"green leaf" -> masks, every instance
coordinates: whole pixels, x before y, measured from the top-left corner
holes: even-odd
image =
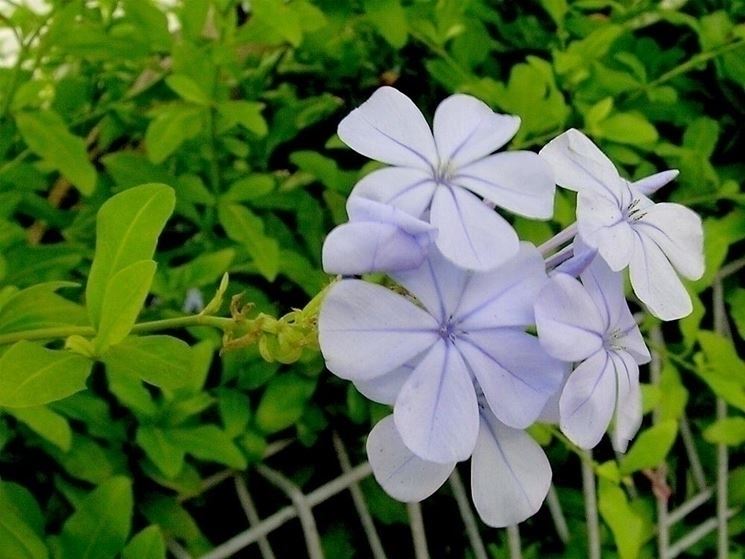
[[[101,207],[97,216],[96,252],[87,283],[86,290],[87,307],[92,324],[97,328],[100,324],[105,294],[113,276],[125,268],[140,261],[152,259],[158,238],[175,206],[175,195],[173,189],[163,184],[148,184],[126,190],[107,200]]]
[[[626,475],[645,469],[653,468],[661,464],[671,449],[677,435],[677,420],[666,420],[642,432],[637,438],[630,450],[620,461],[621,474]]]
[[[615,113],[598,123],[593,130],[594,134],[602,138],[616,142],[633,145],[642,145],[654,143],[658,140],[659,136],[654,126],[643,116],[637,113]]]
[[[266,433],[273,433],[289,427],[297,422],[303,414],[307,402],[310,398],[315,388],[315,380],[293,374],[285,374],[274,377],[269,383],[261,399],[256,412],[256,425]]]
[[[408,26],[406,18],[406,14],[401,4],[400,0],[364,0],[364,7],[368,17],[382,37],[392,46],[397,49],[402,48],[406,43],[408,36]]]
[[[271,175],[265,174],[253,174],[236,181],[231,184],[226,193],[222,196],[222,200],[234,202],[239,202],[253,200],[264,196],[272,192],[276,186],[276,181]]]
[[[213,425],[202,425],[195,427],[167,430],[167,436],[172,443],[196,458],[211,462],[217,462],[236,469],[244,470],[247,466],[246,458],[226,432]]]
[[[218,407],[225,431],[231,437],[235,437],[244,433],[251,417],[250,401],[245,394],[236,390],[227,389],[223,389],[219,391]]]
[[[140,532],[128,543],[122,553],[122,559],[166,559],[166,551],[164,539],[159,527],[151,525]]]
[[[161,110],[158,114],[150,123],[146,131],[145,140],[148,156],[153,163],[160,163],[177,150],[184,141],[194,137],[201,131],[203,124],[204,108],[191,105],[173,104]]]
[[[210,101],[209,97],[200,87],[197,83],[188,76],[183,74],[174,74],[165,79],[166,84],[183,99],[199,105],[209,105]]]
[[[242,244],[253,259],[256,267],[260,273],[270,281],[274,280],[279,271],[280,261],[279,256],[280,252],[277,240],[265,234],[263,221],[251,211],[241,205],[240,204],[219,204],[218,209],[218,217],[229,238]]]
[[[704,439],[711,443],[722,444],[733,446],[738,446],[745,443],[745,418],[741,417],[730,417],[718,420],[708,427],[703,433]]]
[[[84,194],[91,194],[95,188],[96,182],[96,170],[89,160],[84,141],[69,132],[63,120],[53,111],[18,112],[15,117],[18,128],[24,140],[31,150],[48,162]]]
[[[152,335],[154,336],[130,337],[111,347],[102,357],[110,374],[117,375],[125,375],[165,389],[175,389],[189,383],[193,372],[191,349],[187,343],[177,338],[164,335]]]
[[[737,288],[731,292],[731,294],[727,299],[730,309],[730,314],[741,338],[745,340],[745,288]]]
[[[567,0],[539,0],[542,6],[550,16],[554,22],[558,27],[562,27],[566,15],[569,10]]]
[[[43,519],[38,504],[33,497],[24,487],[8,482],[0,482],[0,539],[2,556],[14,559],[47,559],[49,553],[42,539],[43,533]]]
[[[46,450],[72,477],[96,484],[101,483],[111,478],[115,470],[113,461],[114,455],[112,451],[103,447],[90,438],[74,433],[72,445],[69,451],[64,453],[51,447]]]
[[[295,47],[299,46],[302,40],[303,33],[299,15],[292,7],[283,3],[272,0],[253,0],[251,4],[252,18],[257,26],[265,27]]]
[[[35,406],[26,408],[9,408],[4,411],[29,427],[31,430],[63,451],[68,451],[72,443],[72,432],[67,419],[45,406]]]
[[[242,126],[247,130],[261,137],[265,136],[268,132],[268,127],[262,113],[265,104],[258,102],[254,102],[242,100],[223,101],[217,105],[217,110],[222,120],[221,124],[221,128],[226,130],[237,124]]]
[[[167,478],[171,479],[177,476],[183,467],[185,451],[175,444],[171,442],[162,429],[153,426],[143,425],[138,430],[136,436],[136,442],[143,450],[147,456]]]
[[[143,260],[134,263],[120,270],[110,278],[104,295],[97,335],[93,342],[100,353],[105,352],[110,346],[120,343],[130,332],[142,308],[151,286],[156,268],[156,263],[151,260]]]
[[[131,21],[136,27],[138,34],[143,36],[154,50],[167,51],[172,42],[172,39],[168,29],[168,22],[165,12],[160,9],[153,4],[152,0],[124,0],[123,5],[124,11],[126,15],[126,19]]]
[[[16,293],[7,300],[0,308],[0,333],[4,333],[68,325],[86,325],[87,319],[84,308],[54,293],[58,289],[66,287],[77,287],[78,284],[67,282],[48,282],[31,286]]]
[[[83,499],[76,511],[65,523],[57,542],[60,553],[60,559],[113,559],[124,547],[130,532],[133,512],[133,499],[131,482],[128,478],[117,476],[106,481]]]
[[[21,340],[5,352],[0,359],[0,407],[19,408],[37,406],[61,399],[86,388],[85,382],[91,370],[92,362],[82,356],[66,351],[50,350],[31,342]]]
[[[598,506],[601,516],[611,529],[621,559],[637,559],[644,542],[644,521],[629,504],[626,496],[622,489],[611,482],[601,478],[599,482],[598,495]]]
[[[699,342],[703,351],[702,359],[697,359],[698,365],[696,372],[709,386],[715,393],[729,404],[745,412],[745,362],[739,358],[731,341],[717,334],[707,331],[700,331],[699,336]]]

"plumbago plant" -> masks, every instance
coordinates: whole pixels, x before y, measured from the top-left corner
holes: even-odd
[[[676,319],[691,313],[691,304],[676,272],[695,280],[703,274],[703,234],[699,216],[677,203],[655,203],[646,197],[678,174],[668,171],[631,183],[621,178],[612,163],[587,137],[573,128],[554,139],[538,154],[521,151],[489,155],[516,134],[520,118],[497,114],[473,96],[457,95],[444,100],[435,114],[433,132],[410,99],[392,87],[383,87],[339,124],[339,136],[353,147],[392,165],[369,174],[353,189],[348,202],[350,222],[337,227],[327,238],[323,254],[325,271],[343,275],[304,308],[278,319],[263,313],[249,319],[235,298],[228,318],[218,316],[228,284],[226,274],[216,294],[197,315],[146,322],[136,322],[154,282],[156,242],[176,204],[172,188],[158,183],[126,189],[103,204],[97,215],[96,250],[85,287],[84,307],[55,293],[76,285],[62,282],[45,283],[10,294],[3,308],[5,349],[0,360],[0,405],[10,409],[40,407],[82,391],[96,361],[104,365],[111,391],[132,404],[144,396],[142,381],[169,393],[190,383],[190,346],[178,338],[157,332],[177,328],[204,326],[220,329],[225,350],[257,344],[264,360],[291,363],[320,347],[328,368],[372,400],[393,407],[393,413],[375,424],[366,445],[375,478],[392,498],[416,503],[437,491],[460,461],[471,459],[472,500],[483,521],[494,528],[515,525],[536,513],[551,484],[551,467],[542,449],[525,430],[537,421],[555,423],[572,443],[585,450],[595,446],[610,427],[614,449],[624,453],[643,418],[638,368],[651,357],[626,301],[621,272],[628,266],[634,292],[657,318]],[[493,206],[506,207],[529,217],[550,218],[556,183],[578,191],[577,222],[538,247],[522,241]],[[351,276],[383,272],[399,289]],[[56,320],[33,312],[41,299],[56,310]],[[65,348],[47,348],[44,340],[63,340]],[[225,462],[240,468],[244,462],[238,453]],[[142,429],[137,435],[145,440],[158,434]],[[215,437],[219,432],[204,431],[191,437]],[[161,470],[176,468],[164,458]]]

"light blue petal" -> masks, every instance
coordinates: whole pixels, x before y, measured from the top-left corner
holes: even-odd
[[[408,291],[413,294],[420,303],[441,323],[445,321],[454,314],[459,305],[467,284],[472,273],[456,266],[442,255],[436,247],[431,247],[427,258],[421,267],[412,270],[393,273],[392,277]]]
[[[414,454],[405,446],[395,426],[393,416],[389,415],[377,423],[369,435],[367,441],[367,453],[375,478],[385,491],[393,498],[405,502],[418,502],[430,496],[447,480],[455,466],[454,462],[443,464],[425,461]]]
[[[667,170],[641,179],[636,181],[631,184],[632,188],[645,195],[650,196],[658,190],[676,178],[679,174],[679,170]]]
[[[537,338],[517,329],[501,329],[475,331],[456,340],[456,345],[478,381],[491,410],[500,421],[511,427],[524,428],[535,422],[549,399],[560,388],[566,368],[562,362],[549,356],[541,347]]]
[[[342,141],[356,151],[370,158],[393,165],[430,169],[437,163],[437,153],[431,131],[424,117],[410,98],[392,87],[381,87],[373,93],[371,97],[342,120],[338,127],[338,134]]]
[[[635,294],[647,307],[652,314],[662,320],[677,320],[690,314],[693,308],[690,297],[672,265],[663,251],[653,240],[644,235],[637,234],[632,258],[629,268],[631,284]]]
[[[473,502],[480,517],[488,525],[495,528],[515,525],[535,514],[540,508],[549,490],[552,474],[549,462],[540,446],[526,432],[507,427],[488,414],[484,414],[481,419],[478,438],[471,464],[471,485]]]
[[[413,362],[404,365],[379,377],[368,380],[353,382],[358,391],[370,400],[386,405],[393,405],[401,389],[410,376],[416,366],[413,363],[418,363],[419,360],[415,358]]]
[[[633,231],[623,213],[623,209],[610,199],[593,193],[580,192],[577,198],[577,214],[578,230],[584,241],[591,247],[597,249],[603,258],[614,271],[619,271],[628,266],[633,252]]]
[[[607,429],[614,412],[616,401],[616,387],[617,377],[614,363],[607,351],[601,349],[581,363],[570,375],[565,385],[560,398],[560,424],[562,432],[574,443],[582,448],[588,449],[596,446]]]
[[[642,404],[639,380],[639,372],[637,364],[629,354],[624,352],[619,352],[611,355],[616,372],[618,390],[615,409],[615,422],[611,438],[614,449],[618,452],[625,452],[630,441],[639,430],[642,420]]]
[[[535,303],[535,317],[539,340],[546,351],[555,358],[570,362],[583,360],[599,350],[603,345],[605,330],[602,318],[596,306],[583,286],[575,279],[565,274],[554,274],[541,291]]]
[[[323,268],[328,274],[357,275],[374,272],[387,272],[413,269],[419,267],[426,257],[428,246],[423,240],[406,232],[394,224],[369,222],[351,222],[337,227],[330,232],[324,243],[322,253]]]
[[[534,323],[533,303],[547,280],[543,259],[537,249],[529,243],[521,243],[518,254],[494,270],[471,274],[467,285],[463,288],[460,302],[453,315],[455,321],[462,330],[470,331],[485,328],[493,328],[501,326],[528,326]]]
[[[459,267],[480,271],[492,269],[512,258],[517,253],[519,246],[518,237],[510,224],[473,194],[460,187],[451,187],[440,185],[435,192],[431,207],[430,222],[439,229],[436,243],[443,255]]]
[[[621,190],[624,183],[613,164],[608,158],[587,136],[575,129],[570,129],[552,140],[540,150],[539,155],[547,161],[553,170],[557,184],[565,188],[579,192],[586,192],[601,195],[615,201],[617,206],[621,206],[625,200],[624,195]]]
[[[492,111],[490,107],[475,97],[462,94],[455,94],[442,101],[435,112],[433,126],[435,140],[441,161],[448,163],[451,167],[456,168],[481,158],[497,150],[509,141],[516,133],[520,125],[520,117],[499,114]]]
[[[403,365],[435,343],[439,338],[438,325],[433,317],[403,297],[381,286],[358,280],[349,279],[340,281],[332,286],[325,297],[319,316],[318,326],[320,347],[329,370],[338,376],[355,381],[372,379],[383,375]]]
[[[552,170],[546,162],[536,154],[528,151],[511,151],[496,154],[474,162],[457,170],[450,182],[468,189],[500,207],[529,218],[548,219],[553,215],[554,206],[555,184]]]
[[[399,167],[389,167],[374,171],[361,179],[353,189],[350,199],[359,198],[374,200],[397,208],[416,218],[421,218],[429,210],[436,186],[431,172],[419,169]]]
[[[618,327],[625,310],[628,311],[628,307],[623,290],[623,278],[619,272],[613,272],[602,258],[596,257],[580,276],[582,282],[587,292],[594,302],[602,318],[604,331],[609,332]]]
[[[461,356],[451,344],[441,341],[433,347],[416,368],[401,390],[394,406],[394,417],[397,428],[406,446],[422,459],[445,464],[467,459],[473,451],[478,431],[478,406],[475,392],[469,373]]]

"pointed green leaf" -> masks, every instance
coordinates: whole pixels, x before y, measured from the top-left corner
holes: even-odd
[[[87,307],[92,324],[96,327],[100,324],[104,295],[112,277],[118,272],[136,262],[152,259],[158,238],[175,206],[175,195],[173,189],[163,184],[148,184],[126,190],[116,195],[103,204],[98,213],[97,223],[96,251],[86,287]]]
[[[266,121],[262,115],[263,103],[240,100],[224,101],[216,106],[222,120],[222,127],[226,130],[237,123],[258,136],[265,136],[268,132],[268,127]]]
[[[22,341],[15,344],[3,354],[0,360],[0,407],[16,408],[36,406],[59,400],[86,388],[85,382],[91,370],[92,362],[84,357],[67,351],[51,350],[27,341]]]
[[[191,349],[187,343],[177,338],[163,335],[155,335],[142,337],[130,337],[110,348],[102,357],[110,373],[116,375],[126,375],[166,389],[173,389],[183,386],[190,381],[193,372]]]
[[[264,232],[264,225],[261,219],[248,209],[238,204],[220,204],[218,208],[218,216],[221,224],[231,239],[242,244],[251,256],[258,271],[270,281],[274,280],[279,270],[279,245],[276,239],[266,236]]]
[[[629,504],[626,496],[621,488],[605,479],[600,479],[598,494],[598,508],[603,519],[611,529],[621,559],[637,559],[644,542],[644,521]]]
[[[134,263],[120,270],[110,278],[105,292],[102,304],[98,333],[94,342],[99,352],[103,353],[112,345],[119,343],[130,333],[142,308],[151,286],[157,264],[151,260],[144,260]]]
[[[146,131],[145,138],[148,156],[152,163],[161,163],[170,155],[186,140],[194,137],[201,131],[203,122],[204,108],[192,105],[174,105],[163,109],[150,123]]]
[[[166,554],[165,543],[160,529],[156,526],[152,525],[144,529],[133,538],[122,552],[122,559],[166,559]]]
[[[236,469],[245,469],[247,465],[245,457],[233,441],[225,432],[214,425],[202,425],[197,427],[174,429],[167,430],[167,436],[172,443],[198,459],[213,462],[217,462]]]
[[[143,425],[137,430],[136,441],[148,457],[161,471],[169,479],[176,477],[182,469],[185,455],[185,451],[170,440],[161,429],[153,426]]]
[[[202,90],[198,84],[188,76],[183,74],[175,74],[166,78],[166,84],[183,99],[201,105],[208,105],[210,100],[206,93]]]
[[[68,130],[63,120],[53,111],[35,111],[19,113],[15,116],[17,126],[24,140],[32,151],[47,161],[64,176],[84,194],[91,194],[95,188],[96,180],[96,172],[94,166],[90,163],[83,139],[71,134]]]
[[[661,464],[671,449],[677,435],[677,420],[666,420],[644,431],[640,434],[627,454],[621,459],[620,466],[622,475],[627,475],[644,469],[653,468]]]
[[[71,282],[48,282],[31,286],[16,293],[5,302],[0,308],[0,332],[4,333],[66,325],[83,325],[87,323],[87,318],[83,307],[54,293],[58,289],[66,287],[75,287],[79,285]]]
[[[76,511],[65,523],[57,542],[60,553],[60,559],[113,559],[124,547],[130,532],[133,512],[133,499],[131,481],[127,478],[119,476],[111,478],[85,497]]]
[[[705,430],[703,435],[705,440],[712,443],[724,444],[731,446],[738,446],[745,443],[745,418],[741,417],[731,417],[721,419],[713,423]]]
[[[25,408],[9,408],[4,411],[14,417],[19,421],[25,424],[33,431],[65,452],[70,449],[72,441],[72,431],[66,418],[44,406],[36,406]]]
[[[24,487],[8,482],[0,482],[0,543],[0,553],[5,557],[16,559],[46,559],[49,555],[47,548],[41,538],[43,534],[43,518],[38,504],[32,495]]]

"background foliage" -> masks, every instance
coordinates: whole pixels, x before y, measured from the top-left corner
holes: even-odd
[[[604,557],[654,557],[655,500],[670,493],[671,507],[695,490],[679,431],[689,425],[709,479],[714,478],[716,443],[730,445],[730,557],[745,557],[745,465],[745,361],[745,290],[736,272],[743,265],[744,208],[745,4],[740,0],[549,0],[518,2],[475,0],[250,0],[185,0],[167,8],[144,0],[57,0],[35,10],[16,0],[6,0],[0,23],[21,44],[16,62],[6,56],[0,79],[0,557],[162,558],[168,537],[198,556],[242,528],[239,508],[206,491],[215,472],[252,469],[272,443],[285,440],[291,450],[276,465],[302,486],[329,479],[331,429],[353,442],[356,460],[364,459],[364,433],[385,412],[327,373],[313,341],[314,306],[302,309],[330,280],[320,269],[320,248],[326,231],[346,219],[343,202],[357,179],[374,166],[346,149],[334,134],[337,122],[381,84],[396,84],[430,114],[441,98],[453,91],[472,93],[500,111],[521,115],[523,124],[511,148],[536,149],[571,125],[586,130],[632,179],[671,167],[682,170],[678,183],[657,196],[690,205],[705,218],[707,273],[690,287],[696,309],[690,318],[661,328],[650,318],[643,325],[662,357],[660,381],[643,386],[648,421],[627,455],[618,460],[604,444],[595,452]],[[570,445],[548,427],[533,430],[548,450],[573,538],[565,547],[552,532],[545,510],[522,531],[528,557],[582,557],[586,555],[579,461]],[[338,509],[321,528],[329,558],[363,556],[365,542]],[[444,520],[453,499],[444,491],[432,500],[432,520],[449,528],[433,535],[435,556],[462,557],[465,537]],[[370,483],[363,486],[387,538],[401,538],[405,510]],[[522,237],[539,242],[573,220],[573,198],[561,192],[553,223],[514,222]],[[502,532],[483,530],[494,558],[506,554]],[[693,557],[712,557],[715,541],[713,534],[686,552]],[[673,532],[680,536],[705,515],[699,511]],[[729,418],[715,416],[715,396],[729,404]],[[302,552],[291,539],[276,544],[290,557]],[[265,494],[261,510],[272,513],[277,495]],[[227,301],[241,291],[249,307]]]

